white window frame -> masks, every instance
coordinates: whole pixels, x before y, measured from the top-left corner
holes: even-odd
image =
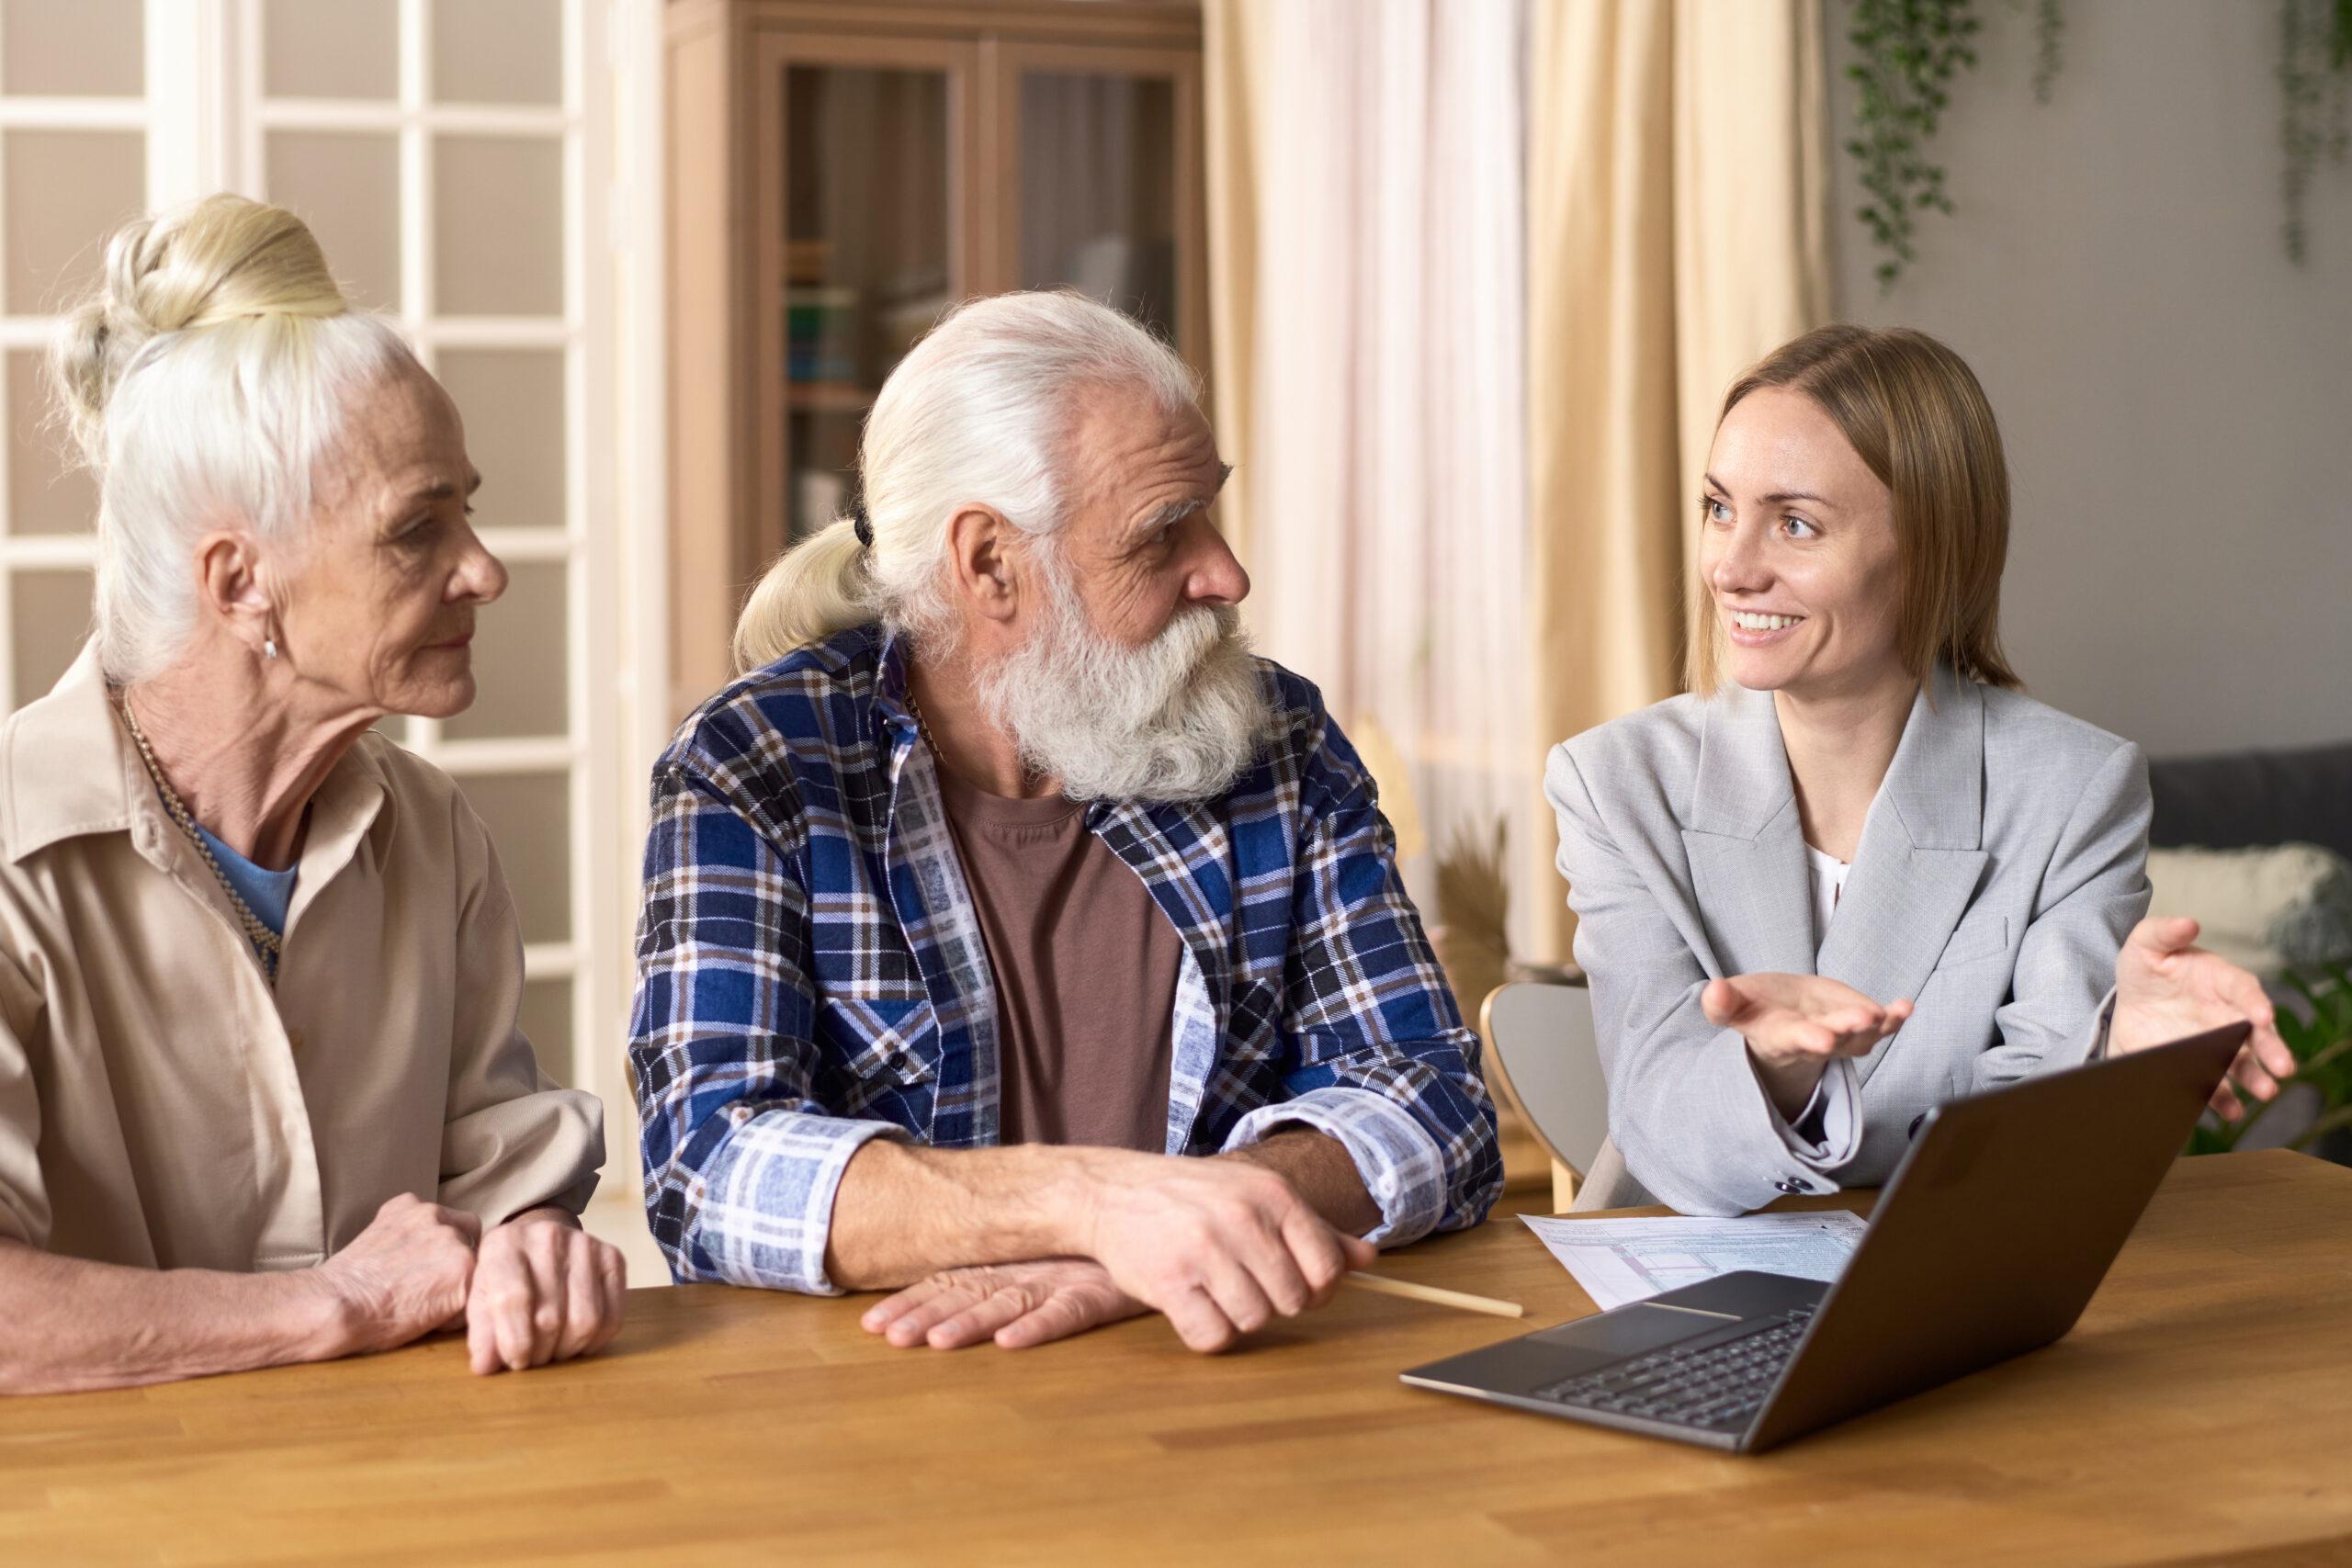
[[[505,560],[564,564],[568,645],[566,732],[555,738],[449,739],[435,721],[410,719],[405,743],[458,778],[563,771],[569,775],[570,941],[526,947],[527,978],[571,980],[571,1081],[605,1100],[609,1152],[601,1195],[636,1203],[635,1119],[625,1059],[644,783],[662,719],[638,695],[664,692],[661,523],[664,514],[662,427],[643,423],[647,398],[662,405],[659,225],[616,222],[618,200],[644,217],[659,218],[658,139],[647,158],[646,128],[659,129],[659,0],[562,0],[562,96],[556,106],[437,104],[430,95],[432,0],[398,0],[399,97],[382,103],[264,98],[261,62],[263,0],[144,0],[145,95],[141,97],[0,97],[0,129],[135,130],[146,134],[147,204],[152,210],[221,188],[263,197],[265,136],[279,129],[387,132],[399,136],[402,276],[397,320],[430,367],[444,348],[561,348],[566,354],[567,513],[560,528],[485,528],[484,542]],[[447,133],[551,138],[561,142],[565,208],[564,308],[560,317],[439,317],[434,311],[433,136]],[[93,569],[94,536],[0,536],[0,701],[14,688],[11,581],[17,571]],[[53,316],[0,316],[0,350],[40,349],[49,342]],[[616,185],[621,116],[628,116],[629,196]],[[0,441],[0,497],[7,494],[7,444]],[[621,537],[621,496],[638,525]],[[651,40],[652,74],[635,57]],[[631,417],[619,418],[626,384]],[[626,276],[628,310],[616,291]]]
[[[0,130],[129,130],[144,136],[146,197],[150,209],[199,194],[217,160],[218,137],[199,133],[217,73],[201,43],[216,0],[145,0],[143,18],[145,94],[140,96],[0,96]],[[0,712],[16,692],[13,583],[18,571],[93,570],[96,562],[94,533],[69,535],[0,535]],[[0,353],[40,352],[49,345],[57,318],[51,314],[21,311],[22,301],[11,300],[0,321]],[[9,494],[11,443],[0,441],[0,498]],[[10,407],[6,417],[19,423],[31,412]],[[6,251],[5,211],[0,211],[0,254]],[[193,59],[199,62],[192,72],[179,63]]]

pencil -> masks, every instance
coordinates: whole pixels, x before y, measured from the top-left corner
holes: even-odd
[[[1495,1316],[1520,1318],[1526,1314],[1519,1303],[1351,1270],[1346,1277],[1347,1282],[1374,1292]]]

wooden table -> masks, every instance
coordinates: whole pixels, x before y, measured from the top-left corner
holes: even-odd
[[[472,1379],[454,1337],[368,1359],[107,1393],[0,1403],[0,1561],[204,1563],[590,1561],[1429,1562],[1652,1562],[2000,1561],[2078,1563],[2204,1560],[2277,1564],[2352,1559],[2352,1172],[2293,1154],[2204,1157],[2177,1166],[2075,1334],[2055,1347],[1757,1458],[1737,1459],[1403,1388],[1399,1369],[1518,1332],[1511,1324],[1349,1290],[1333,1307],[1223,1358],[1194,1358],[1155,1319],[1026,1353],[894,1351],[857,1328],[861,1303],[704,1286],[635,1292],[625,1336],[603,1358],[519,1376]],[[1390,1255],[1385,1272],[1521,1300],[1537,1325],[1589,1312],[1591,1303],[1521,1225],[1501,1223]]]

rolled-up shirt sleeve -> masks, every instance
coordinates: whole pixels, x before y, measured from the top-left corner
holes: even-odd
[[[477,1214],[492,1226],[529,1209],[553,1204],[579,1214],[593,1192],[605,1155],[602,1103],[592,1094],[560,1087],[547,1077],[518,1022],[525,971],[521,934],[511,892],[482,824],[461,801],[455,807],[459,893],[457,986],[452,1016],[451,1068],[440,1160],[439,1201]]]
[[[1308,751],[1301,794],[1306,824],[1300,852],[1283,1019],[1286,1099],[1246,1112],[1227,1139],[1227,1148],[1255,1142],[1283,1125],[1306,1125],[1333,1137],[1346,1148],[1383,1218],[1366,1239],[1391,1246],[1480,1222],[1499,1192],[1502,1179],[1495,1110],[1478,1070],[1479,1041],[1465,1026],[1396,870],[1394,834],[1377,806],[1374,785],[1346,739],[1317,705],[1313,716],[1320,729]]]
[[[678,763],[657,768],[646,857],[630,1049],[640,1122],[649,1225],[679,1281],[717,1281],[824,1294],[839,1293],[824,1269],[833,1202],[843,1172],[859,1147],[876,1136],[909,1137],[897,1123],[837,1116],[816,1094],[815,992],[809,975],[808,894],[792,844],[777,842],[712,781]]]
[[[1382,1091],[1355,1088],[1320,1088],[1248,1113],[1236,1126],[1224,1145],[1228,1150],[1250,1145],[1285,1127],[1305,1126],[1330,1136],[1346,1149],[1366,1190],[1381,1212],[1382,1221],[1364,1238],[1377,1245],[1400,1245],[1440,1228],[1446,1216],[1447,1169],[1440,1142],[1421,1122]]]

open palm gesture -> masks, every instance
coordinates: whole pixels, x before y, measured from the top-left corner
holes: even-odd
[[[2162,1044],[2242,1021],[2251,1024],[2253,1034],[2232,1066],[2230,1075],[2251,1097],[2267,1101],[2278,1092],[2278,1079],[2292,1076],[2297,1063],[2277,1030],[2273,1005],[2253,975],[2194,943],[2200,929],[2193,919],[2168,917],[2143,919],[2130,934],[2117,962],[2115,1010],[2109,1032],[2109,1051],[2118,1055]],[[2245,1112],[2226,1081],[2216,1088],[2211,1103],[2222,1119],[2235,1121]]]
[[[1798,1114],[1833,1059],[1862,1056],[1903,1026],[1914,1010],[1908,999],[1883,1005],[1838,981],[1825,976],[1758,972],[1712,981],[1701,994],[1702,1011],[1713,1025],[1737,1030],[1747,1042],[1765,1087],[1785,1117]]]

